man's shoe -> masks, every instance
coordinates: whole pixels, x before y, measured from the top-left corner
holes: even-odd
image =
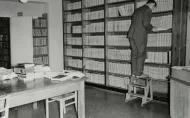
[[[136,75],[131,75],[130,82],[134,84],[134,82],[137,78],[136,79]]]
[[[136,78],[136,75],[130,75],[132,76],[129,78],[134,79]]]
[[[138,78],[146,78],[150,76],[146,74],[142,74],[139,76],[135,76]]]
[[[135,77],[137,75],[132,74],[134,75],[131,75],[131,77]]]

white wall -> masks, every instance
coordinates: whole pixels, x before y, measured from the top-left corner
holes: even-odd
[[[32,63],[33,61],[33,45],[30,44],[33,44],[32,33],[32,17],[26,16],[24,17],[12,17],[10,21],[11,32],[11,37],[14,37],[14,40],[11,40],[11,63],[13,66],[17,64],[18,63],[23,63],[28,62]]]
[[[38,4],[40,3],[31,3],[23,4],[19,2],[4,1],[0,1],[0,17],[10,17],[17,16],[17,12],[23,12],[23,16],[40,16],[43,12],[43,5],[42,3]]]
[[[49,27],[49,47],[50,65],[51,69],[56,71],[63,70],[63,31],[62,14],[62,0],[53,0],[50,2],[48,2],[48,17],[49,23],[48,21]]]
[[[189,6],[188,10],[187,23],[187,37],[186,50],[186,65],[189,66],[190,66],[190,33],[189,35],[190,29],[190,0],[189,1],[189,5],[187,6]]]

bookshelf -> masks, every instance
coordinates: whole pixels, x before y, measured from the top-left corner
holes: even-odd
[[[33,56],[33,60],[35,64],[40,64],[49,65],[48,44],[48,27],[47,14],[45,13],[41,15],[43,16],[42,17],[34,18],[33,19],[33,54],[34,52]]]
[[[11,63],[10,48],[10,18],[4,17],[0,17],[0,67],[9,68],[11,68]]]
[[[65,40],[64,41],[64,61],[65,69],[70,70],[84,71],[83,70],[83,50],[83,46],[82,27],[82,19],[83,21],[82,12],[82,1],[80,0],[67,0],[63,1],[63,27],[64,35],[63,35]]]
[[[74,9],[63,9],[64,18],[64,47],[65,69],[69,69],[76,70],[70,67],[77,67],[73,65],[79,64],[78,68],[87,75],[90,79],[85,83],[95,86],[109,89],[113,90],[126,91],[129,80],[129,76],[131,75],[130,46],[128,39],[126,38],[127,32],[131,23],[131,17],[134,10],[146,3],[146,0],[63,0],[63,8],[68,8],[67,4],[72,5],[76,4],[80,2],[80,7],[71,6]],[[175,0],[156,0],[157,4],[157,8],[153,11],[151,23],[156,26],[166,28],[169,30],[156,32],[149,32],[148,36],[147,53],[148,59],[145,64],[144,73],[148,74],[159,84],[164,84],[164,89],[160,86],[155,85],[155,87],[158,87],[157,90],[162,89],[166,92],[168,81],[166,78],[170,73],[171,66],[180,65],[181,61],[180,59],[185,57],[185,55],[182,57],[179,56],[179,51],[175,51],[178,47],[180,50],[180,47],[184,49],[183,45],[178,46],[177,44],[180,42],[177,38],[177,34],[181,37],[185,35],[179,30],[175,29],[183,23],[177,24],[180,20],[177,17],[182,9],[179,5],[184,3]],[[68,11],[70,15],[71,14],[80,13],[80,21],[69,21],[65,21]],[[73,50],[71,55],[68,59],[67,50]],[[77,33],[73,31],[74,26],[76,30],[80,30]],[[81,48],[74,46],[79,44]],[[173,9],[175,5],[179,7],[174,9]],[[73,63],[68,63],[71,59]],[[76,11],[75,8],[80,10]],[[183,38],[183,42],[185,41]]]

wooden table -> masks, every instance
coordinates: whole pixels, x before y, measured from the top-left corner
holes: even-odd
[[[10,108],[35,102],[49,98],[67,93],[78,90],[78,118],[85,118],[85,99],[84,92],[85,94],[84,87],[84,81],[88,78],[84,77],[79,79],[73,80],[67,80],[63,82],[54,82],[46,78],[34,81],[26,82],[20,81],[22,80],[15,79],[7,81],[0,81],[0,95],[6,94],[10,94]]]
[[[184,70],[182,70],[172,69],[172,74],[170,78],[170,114],[171,118],[190,118],[190,71]]]

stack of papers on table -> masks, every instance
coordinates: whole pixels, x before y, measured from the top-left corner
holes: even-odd
[[[29,81],[34,80],[34,68],[35,64],[33,63],[18,63],[14,68],[14,72],[18,75],[18,79],[24,81]]]
[[[34,71],[34,64],[32,63],[19,63],[14,67],[14,71],[16,74],[20,74],[33,73]]]
[[[8,69],[1,67],[0,68],[0,80],[12,79],[16,77],[18,76],[13,72],[13,70],[12,69]]]
[[[16,74],[18,75],[18,79],[24,81],[33,81],[34,79],[34,73],[29,73],[25,74]]]
[[[49,66],[40,65],[36,65],[34,68],[34,72],[50,72],[51,70]]]
[[[37,79],[45,77],[45,73],[48,72],[52,71],[51,70],[49,66],[40,65],[36,65],[34,68],[34,78]]]

